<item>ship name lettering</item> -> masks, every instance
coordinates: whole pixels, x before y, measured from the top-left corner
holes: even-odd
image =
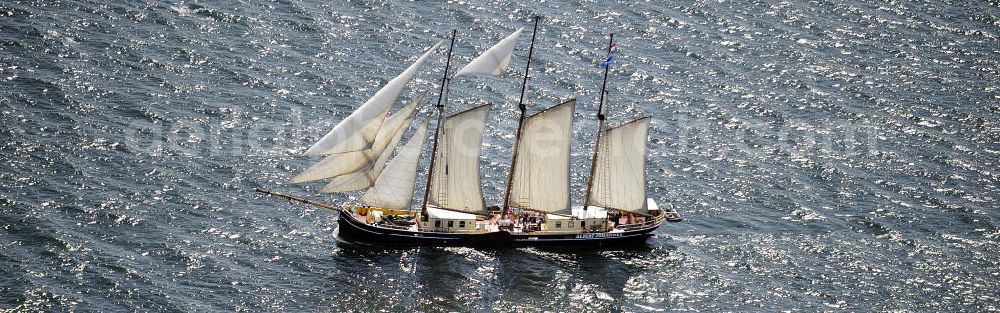
[[[605,238],[618,237],[620,237],[623,235],[620,233],[585,233],[583,234],[577,234],[575,238],[580,239]]]

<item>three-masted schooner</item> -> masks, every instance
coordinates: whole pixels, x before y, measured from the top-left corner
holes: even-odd
[[[573,118],[576,100],[570,99],[527,116],[528,109],[524,101],[538,21],[536,16],[518,106],[519,116],[511,162],[502,204],[495,207],[486,207],[479,170],[482,138],[491,104],[478,105],[450,115],[445,114],[449,84],[458,77],[469,75],[499,75],[507,70],[516,43],[524,28],[518,29],[449,77],[456,32],[452,31],[446,64],[435,107],[436,118],[426,182],[421,203],[412,205],[419,159],[425,143],[428,121],[420,122],[402,148],[393,156],[396,147],[416,121],[414,113],[427,94],[421,93],[391,115],[390,110],[407,85],[442,42],[436,43],[398,76],[392,79],[373,96],[306,151],[306,155],[324,156],[322,160],[290,179],[289,183],[329,180],[320,193],[364,191],[359,204],[339,207],[339,235],[345,239],[386,244],[456,246],[599,246],[644,240],[654,230],[676,213],[661,210],[653,199],[646,197],[645,174],[646,146],[650,117],[644,117],[605,129],[604,99],[608,70],[615,54],[613,36],[609,45],[597,117],[599,126],[583,205],[573,206],[570,199],[569,168]],[[263,190],[259,191],[305,202],[311,201]]]

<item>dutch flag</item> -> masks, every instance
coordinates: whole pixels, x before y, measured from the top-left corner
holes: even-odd
[[[607,67],[611,65],[615,58],[617,53],[617,47],[616,43],[612,43],[611,47],[610,47],[608,55],[605,61],[601,62],[600,65],[602,67]]]

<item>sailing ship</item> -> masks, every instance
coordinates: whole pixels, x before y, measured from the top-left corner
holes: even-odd
[[[412,64],[307,150],[306,154],[325,157],[288,181],[295,184],[328,179],[320,193],[364,192],[359,203],[339,207],[262,189],[257,191],[338,210],[339,237],[350,240],[393,245],[472,246],[605,246],[644,240],[666,220],[678,220],[677,212],[661,210],[653,199],[646,197],[645,174],[646,146],[650,117],[644,117],[606,128],[604,109],[608,70],[614,55],[612,34],[602,88],[597,116],[598,128],[585,195],[581,206],[570,203],[569,164],[575,99],[570,99],[526,116],[528,109],[524,101],[538,23],[536,16],[518,104],[519,118],[502,206],[486,207],[479,170],[482,137],[491,104],[478,105],[449,115],[445,114],[449,85],[456,78],[469,75],[499,75],[508,69],[515,45],[524,28],[518,29],[449,77],[456,34],[453,30],[435,108],[436,119],[422,202],[413,204],[419,160],[427,137],[428,121],[419,122],[402,148],[393,156],[396,147],[415,122],[415,113],[427,94],[422,92],[390,115],[390,109],[432,54],[443,44],[439,41],[428,49]]]

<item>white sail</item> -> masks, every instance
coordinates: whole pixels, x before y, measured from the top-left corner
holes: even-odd
[[[406,84],[412,80],[418,70],[441,44],[440,41],[429,49],[401,74],[391,80],[373,96],[350,115],[338,124],[329,132],[305,152],[306,155],[321,155],[362,150],[370,147],[379,129],[386,112],[390,109],[402,92]]]
[[[604,131],[600,140],[600,145],[595,166],[593,182],[591,187],[590,204],[607,208],[633,212],[645,213],[645,163],[648,128],[651,118],[645,117]]]
[[[482,132],[485,126],[486,118],[491,106],[487,104],[448,117],[444,121],[439,133],[437,152],[434,156],[434,168],[430,178],[429,200],[433,205],[445,209],[473,213],[486,214],[479,173],[479,162],[482,143]]]
[[[535,114],[525,119],[518,145],[517,155],[510,188],[509,206],[545,212],[569,212],[569,156],[573,114],[576,101],[570,100]]]
[[[362,150],[328,155],[324,159],[308,168],[291,179],[288,183],[301,183],[334,177],[350,173],[366,167],[383,153],[397,132],[404,132],[408,125],[404,125],[407,119],[411,118],[416,108],[426,95],[426,91],[417,96],[401,109],[387,118],[378,130],[370,148]]]
[[[336,193],[356,191],[370,187],[374,184],[369,177],[370,169],[354,172],[332,178],[326,185],[319,190],[320,193]]]
[[[388,145],[388,149],[383,150],[376,160],[370,163],[366,167],[354,172],[332,178],[319,192],[324,193],[333,193],[355,191],[373,186],[376,179],[380,174],[384,168],[390,156],[413,120],[409,118],[402,123],[406,126],[399,129],[393,136]]]
[[[378,132],[373,142],[371,150],[379,151],[379,154],[391,145],[390,144],[397,132],[401,131],[405,132],[410,125],[409,120],[413,118],[416,109],[426,96],[427,92],[425,91],[420,93],[398,111],[388,118]]]
[[[524,28],[520,28],[486,51],[457,72],[453,77],[456,77],[468,74],[487,74],[498,75],[508,68],[516,41]]]
[[[373,186],[367,190],[360,200],[369,205],[389,209],[404,210],[409,209],[412,199],[416,177],[416,171],[426,132],[427,123],[423,122],[403,148],[386,166],[382,173],[377,177]]]

